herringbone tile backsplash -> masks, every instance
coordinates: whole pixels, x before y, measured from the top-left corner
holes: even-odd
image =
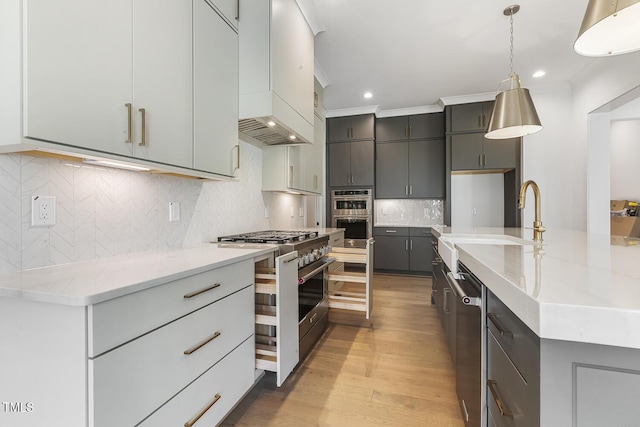
[[[188,246],[212,240],[221,235],[268,228],[270,224],[264,215],[265,200],[261,191],[262,157],[260,149],[241,142],[243,163],[238,182],[223,182],[200,180],[74,164],[59,160],[15,154],[0,155],[0,273],[149,250]],[[31,227],[31,198],[33,194],[56,197],[56,225],[48,227]],[[180,202],[180,222],[169,222],[169,202]]]

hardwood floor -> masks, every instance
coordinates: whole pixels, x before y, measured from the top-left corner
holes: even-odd
[[[440,323],[434,308],[430,304],[431,279],[402,276],[374,275],[374,307],[372,319],[365,321],[363,313],[331,309],[329,328],[310,354],[297,368],[281,388],[275,387],[275,375],[269,372],[252,391],[226,419],[222,426],[464,426],[455,394],[455,376]]]

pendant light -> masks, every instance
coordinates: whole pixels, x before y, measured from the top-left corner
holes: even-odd
[[[513,71],[513,15],[520,10],[520,5],[512,5],[503,10],[503,14],[510,17],[510,71],[509,78],[500,82],[486,136],[489,139],[506,139],[519,137],[540,131],[542,127],[528,89],[522,88],[519,76]],[[501,84],[510,81],[510,89],[500,91]]]
[[[640,0],[590,0],[587,7],[579,34],[573,49],[580,55],[596,57],[629,53],[640,49]]]

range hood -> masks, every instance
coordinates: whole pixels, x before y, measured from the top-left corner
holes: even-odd
[[[296,0],[254,0],[240,2],[239,41],[239,136],[243,141],[262,146],[298,145],[312,143],[314,136],[314,36]]]

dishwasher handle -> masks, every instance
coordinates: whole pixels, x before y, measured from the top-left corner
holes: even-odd
[[[481,298],[479,297],[468,296],[460,286],[458,282],[459,279],[463,279],[463,275],[457,275],[452,272],[447,272],[446,277],[447,281],[451,287],[453,287],[456,294],[460,297],[463,304],[469,306],[475,306],[480,307],[482,302]]]

